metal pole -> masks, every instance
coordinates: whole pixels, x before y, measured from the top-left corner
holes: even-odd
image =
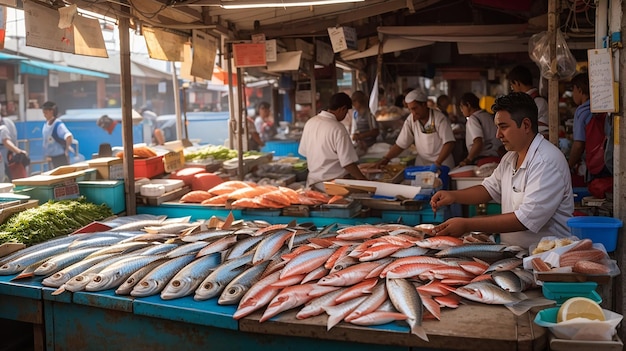
[[[556,51],[556,34],[558,29],[559,17],[559,0],[549,0],[548,17],[548,31],[550,34],[550,55],[551,71],[555,73],[549,80],[548,100],[549,120],[549,139],[553,144],[558,145],[559,121],[559,116],[558,103],[559,105],[558,75]]]

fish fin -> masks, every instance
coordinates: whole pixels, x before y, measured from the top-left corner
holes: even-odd
[[[221,229],[229,229],[231,226],[234,220],[234,217],[232,212],[231,210],[222,225]]]
[[[334,315],[329,315],[327,322],[327,331],[328,331],[336,325],[342,320],[341,315],[333,314]]]
[[[296,227],[297,225],[297,221],[295,220],[293,220],[289,222],[287,226],[289,228]]]
[[[34,276],[34,273],[32,272],[24,272],[16,276],[9,280],[12,281],[26,278],[30,278]]]
[[[295,238],[296,233],[297,232],[293,231],[289,239],[288,246],[289,251],[293,250],[292,249]]]
[[[426,332],[423,326],[420,325],[416,325],[411,328],[411,333],[417,336],[423,340],[428,342],[429,340]]]
[[[61,294],[66,291],[65,289],[65,285],[63,285],[61,286],[53,292],[52,291],[51,295],[57,295]]]
[[[530,299],[524,299],[514,303],[506,304],[505,307],[506,307],[517,316],[519,316],[525,313],[533,307],[551,305],[556,303],[556,301],[552,300],[542,297],[537,297]]]

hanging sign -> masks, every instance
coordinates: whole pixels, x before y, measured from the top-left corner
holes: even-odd
[[[590,93],[590,108],[592,112],[615,112],[615,97],[613,67],[611,49],[607,48],[605,49],[592,49],[588,50],[589,91]]]
[[[334,53],[340,52],[344,50],[350,49],[357,50],[357,40],[356,29],[349,27],[330,27],[328,31]]]
[[[265,43],[241,43],[237,44],[233,44],[233,50],[235,66],[238,68],[247,67],[251,67],[266,66],[267,63],[266,58],[266,47]]]

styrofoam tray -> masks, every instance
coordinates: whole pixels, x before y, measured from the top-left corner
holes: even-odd
[[[154,179],[149,182],[152,184],[161,185],[165,188],[165,192],[175,191],[174,190],[182,188],[184,186],[184,182],[182,180],[178,179]]]

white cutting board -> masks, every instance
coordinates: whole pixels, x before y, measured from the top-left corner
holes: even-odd
[[[342,184],[360,186],[372,187],[376,188],[375,195],[394,197],[396,197],[399,195],[409,199],[413,199],[421,190],[421,187],[418,187],[407,185],[388,183],[372,181],[359,180],[345,179],[335,179],[335,183]]]

